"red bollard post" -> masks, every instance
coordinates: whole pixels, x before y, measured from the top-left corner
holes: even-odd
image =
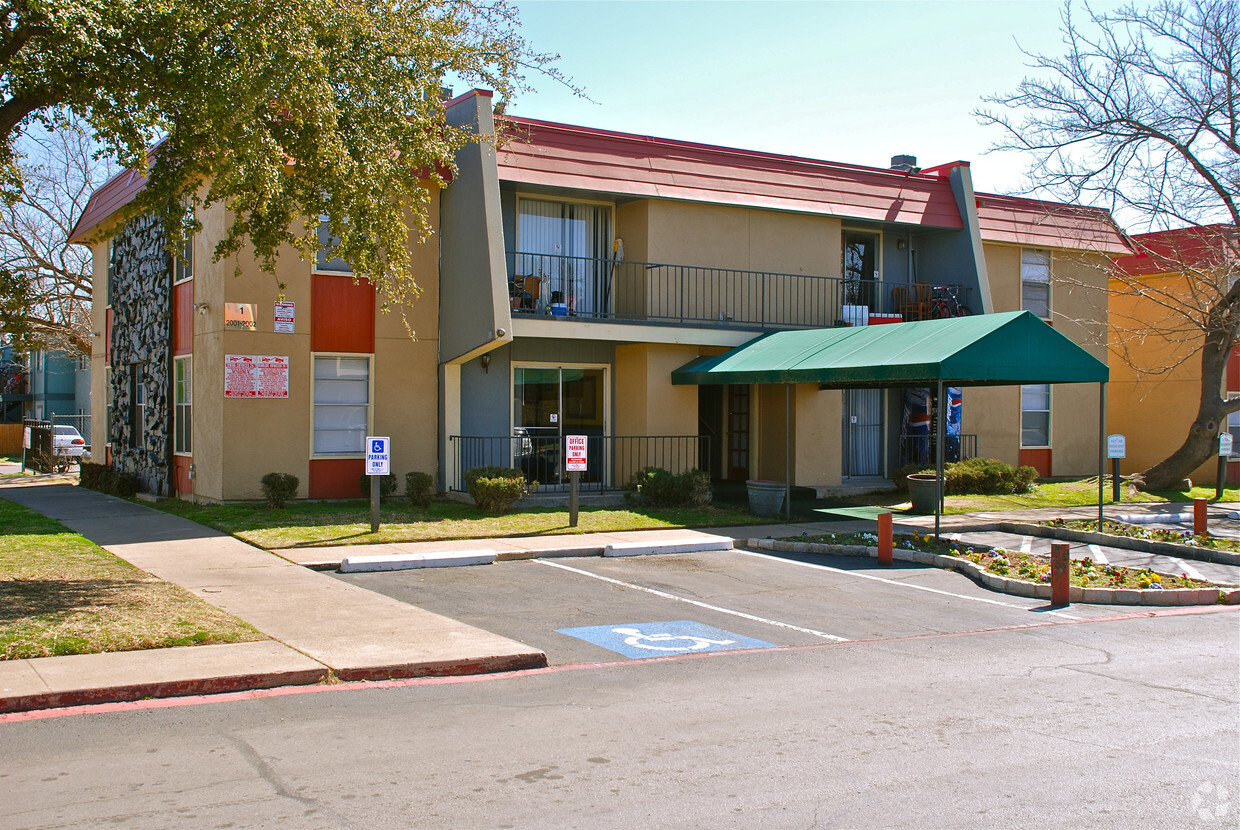
[[[892,513],[880,513],[877,518],[878,524],[878,551],[877,560],[879,565],[888,566],[893,565],[893,536]]]
[[[1065,543],[1052,543],[1051,550],[1051,607],[1065,607],[1069,605],[1070,564],[1069,553],[1069,545]]]
[[[1195,536],[1200,536],[1207,535],[1207,506],[1208,502],[1206,498],[1195,498],[1193,506],[1193,522],[1194,528],[1193,532]]]

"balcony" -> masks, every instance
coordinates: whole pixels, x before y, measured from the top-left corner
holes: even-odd
[[[581,320],[755,330],[828,327],[899,321],[908,316],[955,316],[970,304],[968,289],[960,286],[927,286],[927,295],[917,304],[893,296],[893,291],[907,284],[819,276],[527,253],[508,251],[509,260],[515,267],[509,285],[513,314],[547,315]]]

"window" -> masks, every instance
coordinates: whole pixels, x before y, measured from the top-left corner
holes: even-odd
[[[191,234],[186,240],[182,249],[174,259],[173,267],[174,284],[190,280],[194,275],[193,237]]]
[[[334,251],[339,245],[340,241],[339,237],[333,236],[330,229],[328,216],[321,216],[318,231],[319,248],[316,259],[315,270],[320,272],[341,273],[352,273],[352,267],[342,259],[334,256]]]
[[[1233,412],[1228,414],[1228,429],[1233,439],[1232,450],[1230,458],[1235,458],[1240,457],[1240,412]]]
[[[611,255],[610,225],[611,209],[608,205],[547,201],[521,198],[518,204],[517,249],[523,255],[517,257],[515,277],[541,276],[540,292],[543,302],[564,304],[566,311],[587,314],[605,311],[609,270],[607,260]]]
[[[370,388],[370,357],[315,356],[313,396],[314,406],[314,426],[313,451],[315,455],[331,455],[354,456],[362,454],[369,423]]]
[[[192,454],[192,357],[175,358],[174,399],[174,452],[180,454]]]
[[[1050,446],[1049,435],[1050,405],[1050,384],[1036,384],[1021,386],[1021,448],[1045,448]]]
[[[1021,268],[1022,298],[1022,309],[1030,311],[1045,320],[1050,320],[1050,283],[1051,261],[1050,253],[1044,250],[1024,249],[1022,253]]]
[[[143,363],[135,363],[131,365],[130,386],[130,409],[129,413],[130,447],[137,449],[144,447],[146,394]]]
[[[114,405],[114,400],[112,376],[112,368],[109,366],[105,367],[104,384],[104,394],[106,403],[104,433],[105,443],[111,445],[114,435],[113,419]]]

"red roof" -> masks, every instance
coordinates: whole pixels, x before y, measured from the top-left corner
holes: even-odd
[[[1107,210],[1017,197],[977,193],[979,227],[982,240],[1032,246],[1097,251],[1110,254],[1127,251],[1128,247]]]
[[[1160,231],[1130,236],[1131,240],[1138,253],[1115,258],[1116,269],[1129,276],[1146,276],[1183,271],[1184,267],[1195,268],[1216,267],[1236,258],[1237,232],[1234,225],[1218,224],[1207,226],[1198,226]]]
[[[498,154],[500,179],[511,182],[655,198],[674,199],[794,211],[943,228],[963,227],[946,175],[917,174],[699,144],[521,118],[505,118],[513,133]]]
[[[82,242],[103,222],[134,199],[136,195],[146,184],[147,178],[131,168],[115,175],[92,194],[81,216],[70,233],[68,243]]]

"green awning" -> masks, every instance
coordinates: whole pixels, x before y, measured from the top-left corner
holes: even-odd
[[[674,385],[815,383],[834,388],[865,388],[932,385],[940,381],[953,386],[981,386],[1050,383],[1107,382],[1108,366],[1031,313],[1023,311],[934,320],[858,327],[771,332],[719,356],[698,358],[671,373]]]

